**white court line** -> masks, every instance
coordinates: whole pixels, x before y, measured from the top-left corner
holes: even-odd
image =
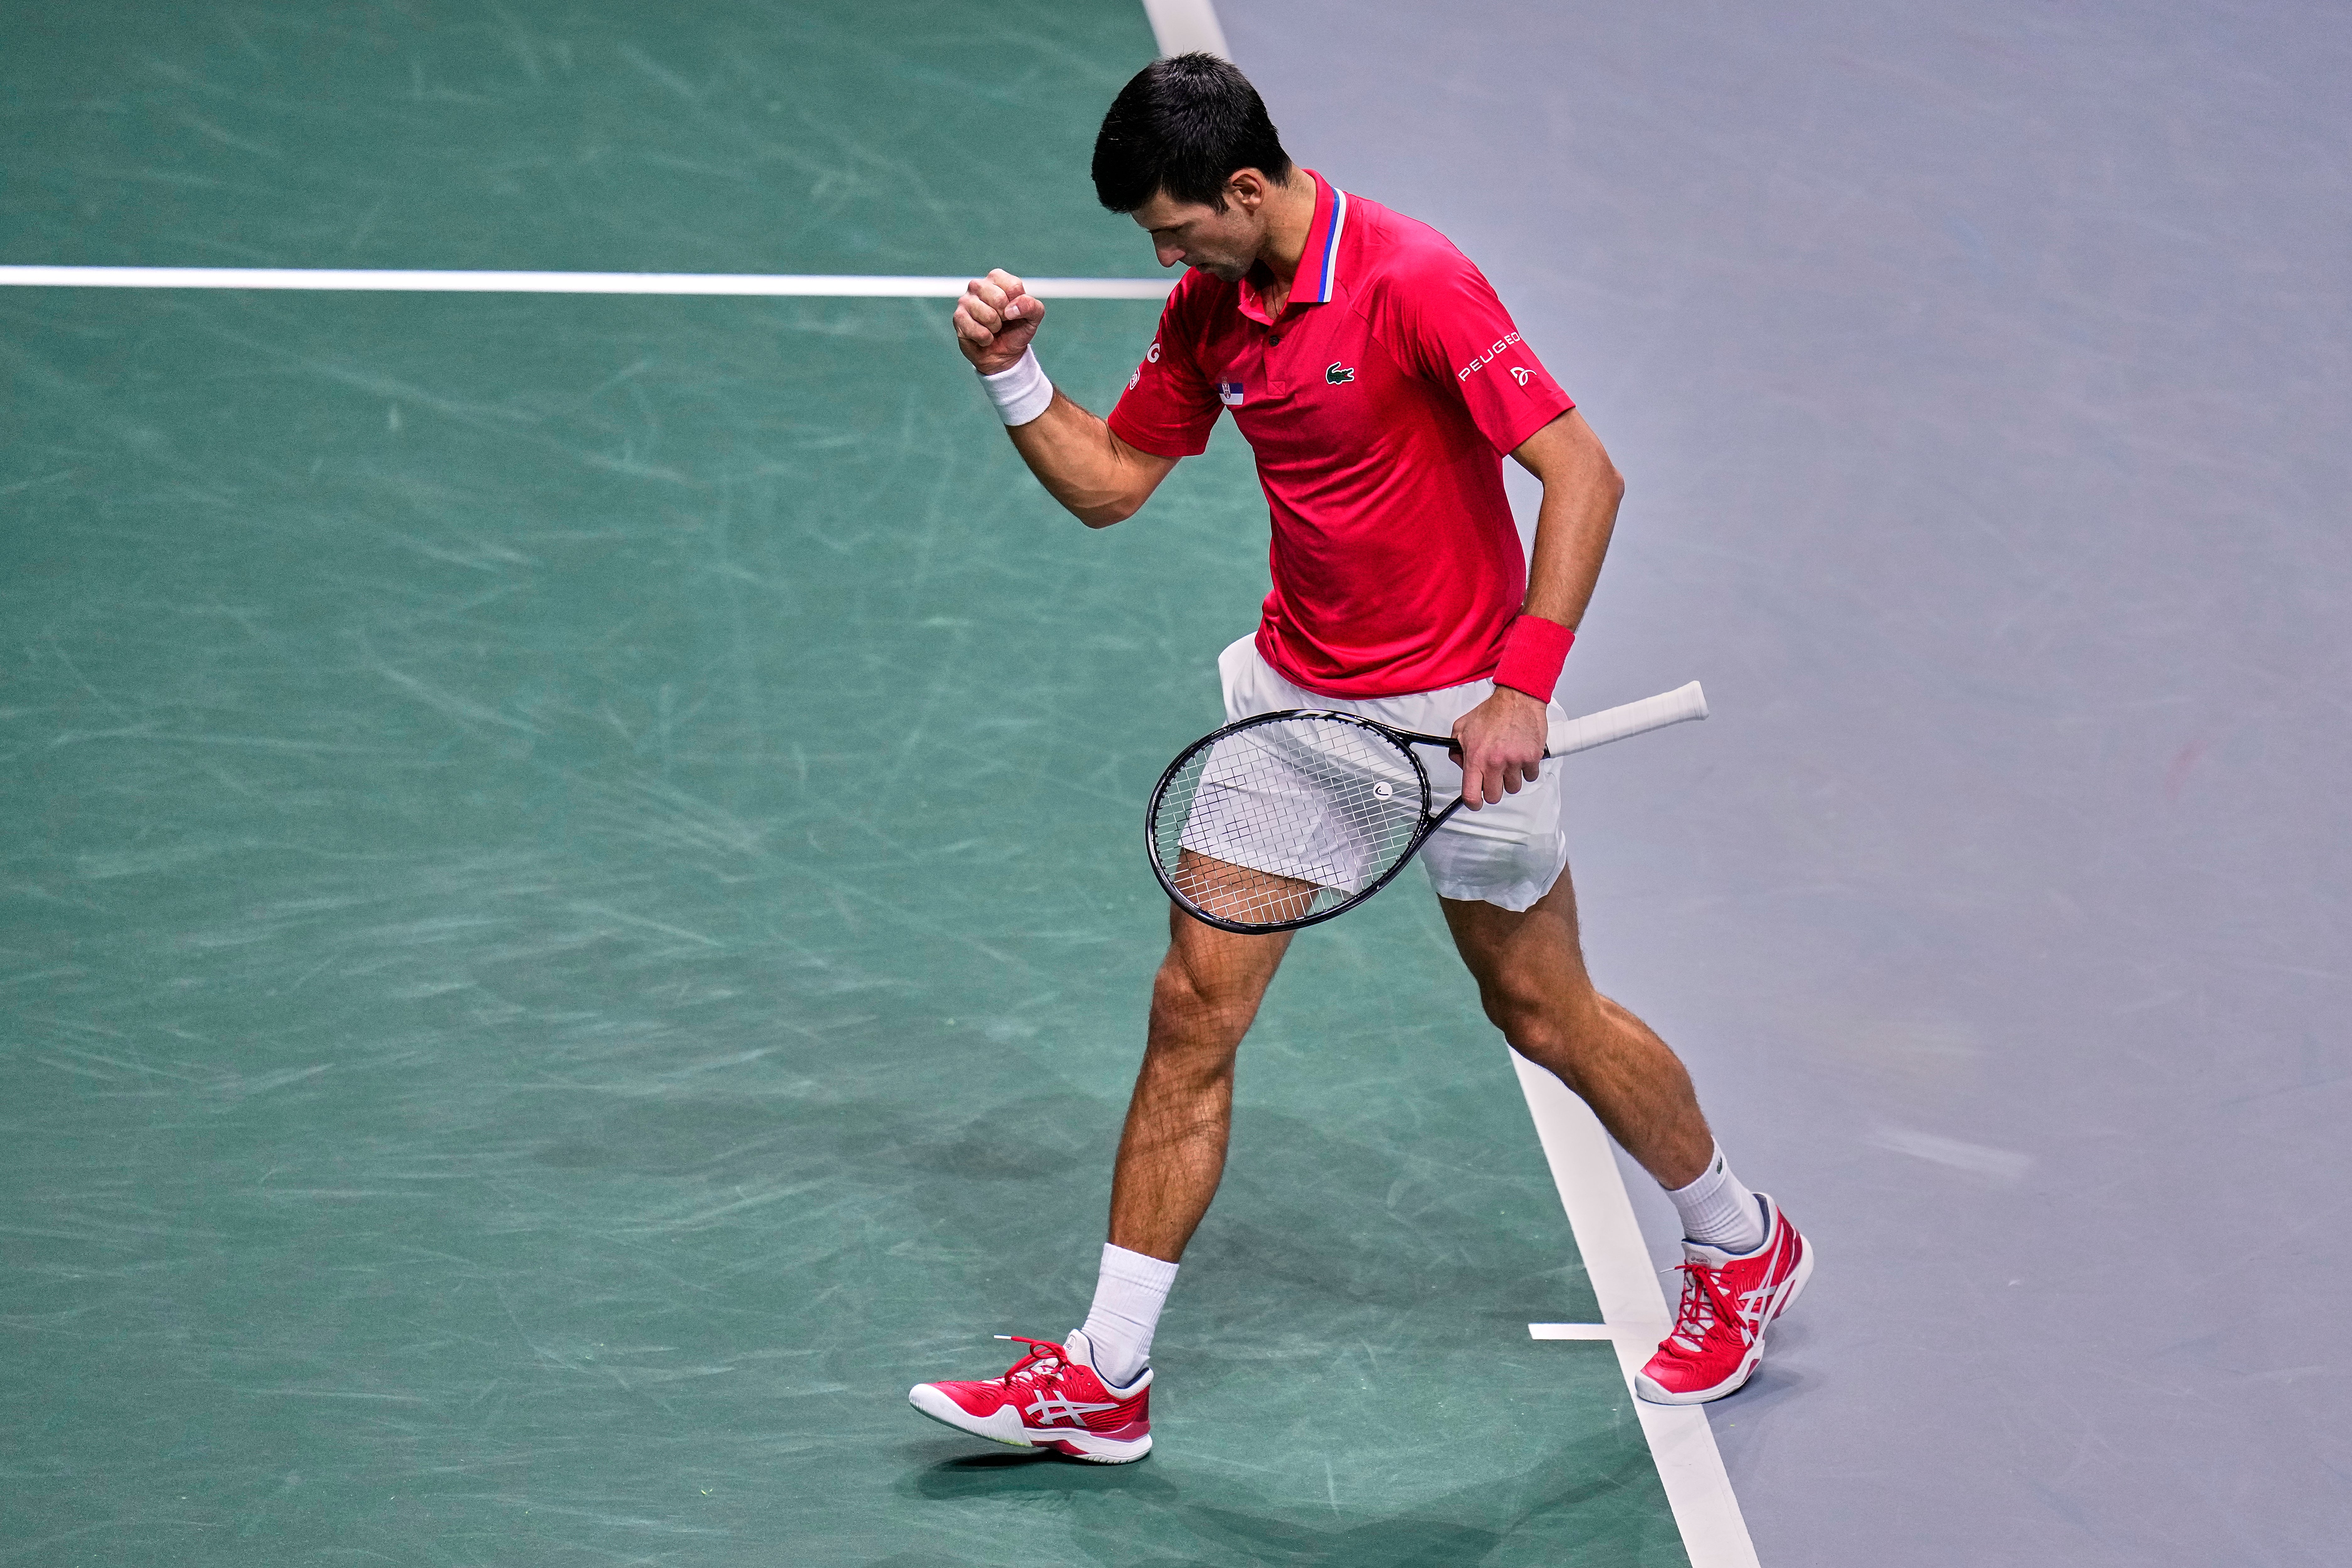
[[[543,271],[0,266],[0,286],[358,291],[459,292],[704,296],[908,298],[957,298],[968,281],[962,277],[640,273]],[[1045,299],[1163,300],[1175,279],[1115,278],[1045,278],[1025,279],[1029,292]]]
[[[1199,50],[1224,58],[1231,58],[1212,0],[1142,0],[1162,58]]]
[[[1587,1105],[1551,1075],[1513,1053],[1511,1058],[1602,1313],[1602,1324],[1530,1324],[1530,1336],[1538,1339],[1607,1339],[1612,1344],[1631,1394],[1633,1380],[1671,1321],[1606,1134]],[[1758,1568],[1758,1558],[1702,1407],[1657,1405],[1635,1397],[1633,1402],[1693,1568]]]
[[[1622,1333],[1647,1334],[1649,1343],[1654,1344],[1657,1339],[1663,1337],[1663,1324],[1655,1332],[1646,1328],[1635,1329],[1595,1323],[1530,1323],[1528,1327],[1531,1339],[1538,1341],[1597,1341],[1612,1340]]]

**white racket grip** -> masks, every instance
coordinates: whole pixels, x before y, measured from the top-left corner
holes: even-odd
[[[1678,689],[1574,719],[1553,732],[1547,757],[1558,758],[1687,721],[1705,719],[1709,712],[1701,684],[1695,680]]]

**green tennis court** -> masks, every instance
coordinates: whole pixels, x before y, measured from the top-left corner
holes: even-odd
[[[1160,1339],[1159,1452],[1117,1471],[982,1448],[909,1412],[908,1384],[1000,1370],[995,1333],[1057,1334],[1082,1317],[1165,903],[1143,863],[1139,817],[1160,765],[1218,719],[1213,660],[1264,593],[1265,510],[1230,428],[1133,523],[1092,534],[1058,511],[1021,468],[950,344],[944,302],[7,290],[2,298],[0,830],[6,1458],[0,1563],[1681,1563],[1686,1560],[1610,1347],[1528,1341],[1528,1323],[1598,1315],[1508,1062],[1419,883],[1302,941],[1244,1055],[1233,1164]],[[1083,166],[1101,104],[1153,50],[1139,5],[1038,0],[998,7],[976,56],[970,9],[941,4],[667,7],[520,0],[499,6],[89,6],[38,18],[0,62],[14,145],[2,259],[20,263],[939,273],[1144,274],[1133,226],[1094,207]],[[1051,312],[1056,377],[1101,409],[1150,336],[1150,303],[1062,301]]]

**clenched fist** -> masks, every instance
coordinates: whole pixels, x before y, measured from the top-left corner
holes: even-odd
[[[1045,302],[1027,294],[1022,279],[1002,269],[992,269],[985,279],[970,281],[954,311],[953,321],[959,345],[967,359],[983,374],[994,374],[1013,367],[1027,351],[1045,313]]]

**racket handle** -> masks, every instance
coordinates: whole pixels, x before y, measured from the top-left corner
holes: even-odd
[[[1548,757],[1560,757],[1680,722],[1706,718],[1709,710],[1700,683],[1695,680],[1678,689],[1574,719],[1553,732]]]

